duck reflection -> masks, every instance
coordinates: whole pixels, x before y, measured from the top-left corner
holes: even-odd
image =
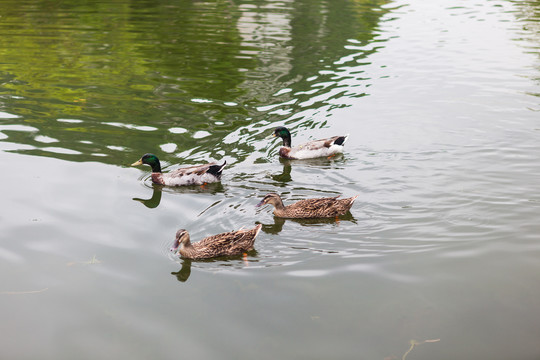
[[[133,200],[141,202],[144,205],[149,208],[156,208],[160,203],[162,195],[162,190],[163,186],[154,184],[152,184],[153,190],[152,197],[148,199],[137,198],[133,198]]]
[[[135,201],[140,202],[147,207],[152,209],[158,207],[161,201],[163,191],[171,192],[184,193],[209,193],[214,194],[220,192],[224,192],[224,186],[220,183],[209,183],[211,184],[176,187],[172,188],[161,185],[155,184],[148,185],[152,187],[153,191],[151,198],[147,199],[137,198],[131,198]]]
[[[282,173],[274,175],[272,175],[272,179],[277,182],[281,183],[281,186],[285,186],[288,183],[292,181],[291,172],[292,168],[290,160],[280,158],[280,161],[283,165],[283,169]]]
[[[177,272],[172,272],[171,274],[177,277],[177,280],[181,282],[185,282],[187,281],[191,274],[191,264],[192,260],[190,259],[183,259],[182,265],[180,270]]]
[[[284,218],[274,217],[274,224],[262,224],[262,229],[261,229],[264,233],[276,235],[280,233],[282,230],[285,223],[285,219]]]
[[[196,193],[206,193],[215,194],[220,192],[224,192],[224,187],[220,181],[215,183],[209,183],[202,185],[176,186],[178,187],[164,187],[167,192],[182,193],[187,193],[191,194]]]
[[[306,159],[293,159],[295,160],[279,158],[279,161],[283,164],[300,164],[307,165],[315,167],[330,167],[334,165],[342,163],[345,161],[345,156],[341,153],[328,157],[322,157]]]
[[[192,263],[195,263],[197,267],[206,269],[212,271],[216,271],[235,268],[240,269],[246,267],[248,267],[250,262],[257,262],[258,252],[254,249],[242,255],[228,256],[206,259],[202,259],[194,260],[185,258],[181,258],[181,269],[176,272],[171,272],[171,275],[175,276],[179,282],[185,282],[190,278]]]
[[[265,233],[270,234],[276,235],[281,232],[286,221],[291,221],[299,224],[303,226],[307,226],[317,224],[333,224],[338,225],[342,221],[350,221],[356,224],[357,222],[350,211],[345,214],[338,217],[330,218],[283,218],[274,216],[274,224],[268,224],[260,223],[263,225],[261,230]]]
[[[343,162],[344,158],[343,154],[338,154],[329,158],[325,157],[319,158],[296,160],[285,159],[280,157],[279,161],[283,166],[282,172],[271,176],[274,181],[280,183],[280,186],[284,186],[288,183],[292,181],[291,170],[292,172],[292,163],[302,164],[304,165],[316,167],[329,168],[333,166],[338,162]]]

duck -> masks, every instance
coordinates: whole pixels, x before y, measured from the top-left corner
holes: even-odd
[[[160,162],[156,155],[149,153],[142,156],[139,160],[130,166],[138,166],[144,164],[151,166],[152,170],[151,178],[153,183],[161,185],[172,186],[195,185],[203,185],[209,183],[219,182],[221,179],[222,171],[226,164],[226,160],[221,165],[214,162],[200,165],[195,165],[181,168],[162,174]]]
[[[345,214],[349,211],[358,195],[348,198],[338,199],[339,195],[334,197],[320,198],[305,199],[284,207],[281,197],[275,193],[269,193],[255,206],[259,207],[268,204],[272,204],[275,208],[273,212],[276,217],[287,218],[320,218],[337,217]]]
[[[280,148],[279,152],[279,156],[286,159],[308,159],[322,157],[330,157],[343,152],[344,145],[349,135],[339,136],[335,136],[323,139],[310,141],[302,144],[295,147],[291,147],[291,135],[289,130],[286,127],[280,126],[274,129],[273,133],[266,138],[281,137],[283,140],[283,147]]]
[[[242,229],[235,231],[227,232],[207,237],[195,243],[191,243],[189,234],[187,230],[181,229],[176,232],[176,237],[173,245],[170,250],[180,255],[181,257],[189,259],[205,259],[223,256],[230,256],[239,255],[253,249],[255,240],[263,225],[259,224],[253,228],[246,230]]]

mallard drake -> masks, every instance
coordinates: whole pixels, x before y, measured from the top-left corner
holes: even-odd
[[[150,165],[152,169],[151,179],[153,183],[163,185],[172,186],[195,185],[202,185],[206,183],[211,183],[220,181],[223,169],[226,164],[225,160],[222,165],[211,163],[180,168],[167,173],[162,173],[160,163],[156,155],[148,153],[130,166],[136,166],[144,164]]]
[[[262,227],[262,224],[258,224],[255,228],[247,230],[241,230],[223,233],[207,237],[193,244],[190,241],[190,236],[187,230],[183,229],[178,230],[176,234],[176,238],[173,246],[170,250],[174,252],[178,252],[183,258],[196,259],[202,259],[223,256],[231,256],[241,254],[253,249],[255,239]]]
[[[308,159],[320,157],[329,157],[343,152],[343,147],[349,135],[340,136],[336,136],[329,138],[311,141],[305,143],[295,147],[291,147],[291,134],[287,128],[281,126],[276,128],[272,134],[268,136],[269,138],[274,137],[281,137],[283,140],[283,147],[280,147],[279,154],[282,158],[291,159]]]
[[[274,193],[269,193],[255,206],[259,207],[263,205],[270,204],[274,206],[275,208],[273,212],[275,216],[285,218],[318,218],[335,217],[346,214],[353,204],[358,195],[350,198],[338,199],[339,195],[335,197],[323,198],[317,198],[301,200],[285,207],[282,200],[278,194]]]

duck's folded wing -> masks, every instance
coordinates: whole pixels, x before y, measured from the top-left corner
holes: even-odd
[[[343,146],[348,136],[348,135],[344,136],[334,136],[330,138],[321,139],[317,140],[310,141],[297,147],[299,148],[309,150],[317,150],[325,148],[329,148],[334,145]]]
[[[336,204],[337,197],[331,197],[333,198],[328,198],[312,199],[302,200],[288,206],[287,207],[288,211],[306,214],[316,214],[326,210],[330,208]]]
[[[195,165],[187,167],[183,167],[169,172],[168,174],[171,176],[179,176],[177,177],[184,176],[194,174],[202,175],[202,174],[206,173],[211,166],[216,165],[216,163],[212,163]]]

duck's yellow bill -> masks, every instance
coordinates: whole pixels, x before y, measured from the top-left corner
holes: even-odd
[[[138,161],[130,165],[133,166],[138,166],[143,164],[142,159],[139,159]]]
[[[270,139],[277,136],[276,135],[274,132],[273,134],[266,136],[265,139]]]

